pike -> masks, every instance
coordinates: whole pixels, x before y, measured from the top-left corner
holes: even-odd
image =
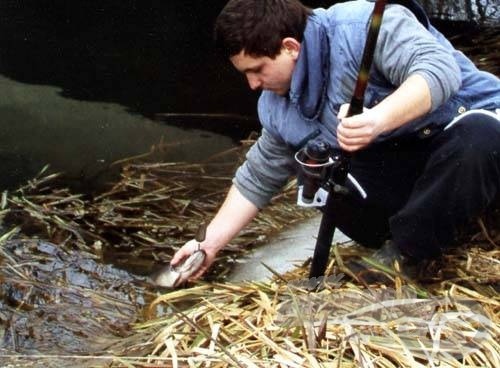
[[[174,266],[171,264],[166,265],[153,275],[151,278],[155,285],[167,288],[176,288],[186,281],[197,271],[198,271],[205,260],[206,254],[204,250],[200,248],[200,243],[205,241],[207,224],[205,222],[200,225],[196,234],[195,239],[198,243],[198,249],[185,259],[178,264]]]

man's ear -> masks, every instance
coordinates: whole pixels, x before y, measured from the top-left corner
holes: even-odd
[[[290,37],[287,37],[282,40],[282,47],[283,51],[289,54],[295,59],[297,59],[300,51],[301,45],[299,41],[294,38]]]

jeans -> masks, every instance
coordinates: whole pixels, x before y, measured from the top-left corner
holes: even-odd
[[[497,117],[478,112],[469,112],[447,129],[427,129],[410,137],[375,144],[353,155],[350,171],[368,194],[365,200],[353,189],[348,195],[332,194],[334,198],[324,210],[327,215],[332,217],[336,226],[350,238],[367,247],[380,247],[384,241],[390,239],[408,256],[418,259],[437,257],[445,249],[453,245],[460,230],[472,219],[480,215],[500,194],[500,122]]]

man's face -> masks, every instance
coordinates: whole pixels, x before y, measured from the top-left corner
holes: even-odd
[[[261,57],[255,57],[248,55],[243,51],[236,55],[230,57],[230,60],[237,70],[245,74],[251,89],[255,90],[259,89],[271,91],[282,96],[287,94],[290,88],[293,70],[299,53],[282,47],[281,52],[273,59],[267,56]]]

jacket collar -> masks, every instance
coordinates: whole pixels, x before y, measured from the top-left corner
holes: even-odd
[[[314,14],[309,17],[301,44],[301,48],[299,56],[292,75],[291,87],[289,94],[291,103],[295,105],[300,115],[306,120],[317,120],[323,108],[326,98],[326,92],[328,84],[329,66],[329,52],[330,54],[328,39],[324,24],[326,17],[325,13],[323,9],[315,9]]]

